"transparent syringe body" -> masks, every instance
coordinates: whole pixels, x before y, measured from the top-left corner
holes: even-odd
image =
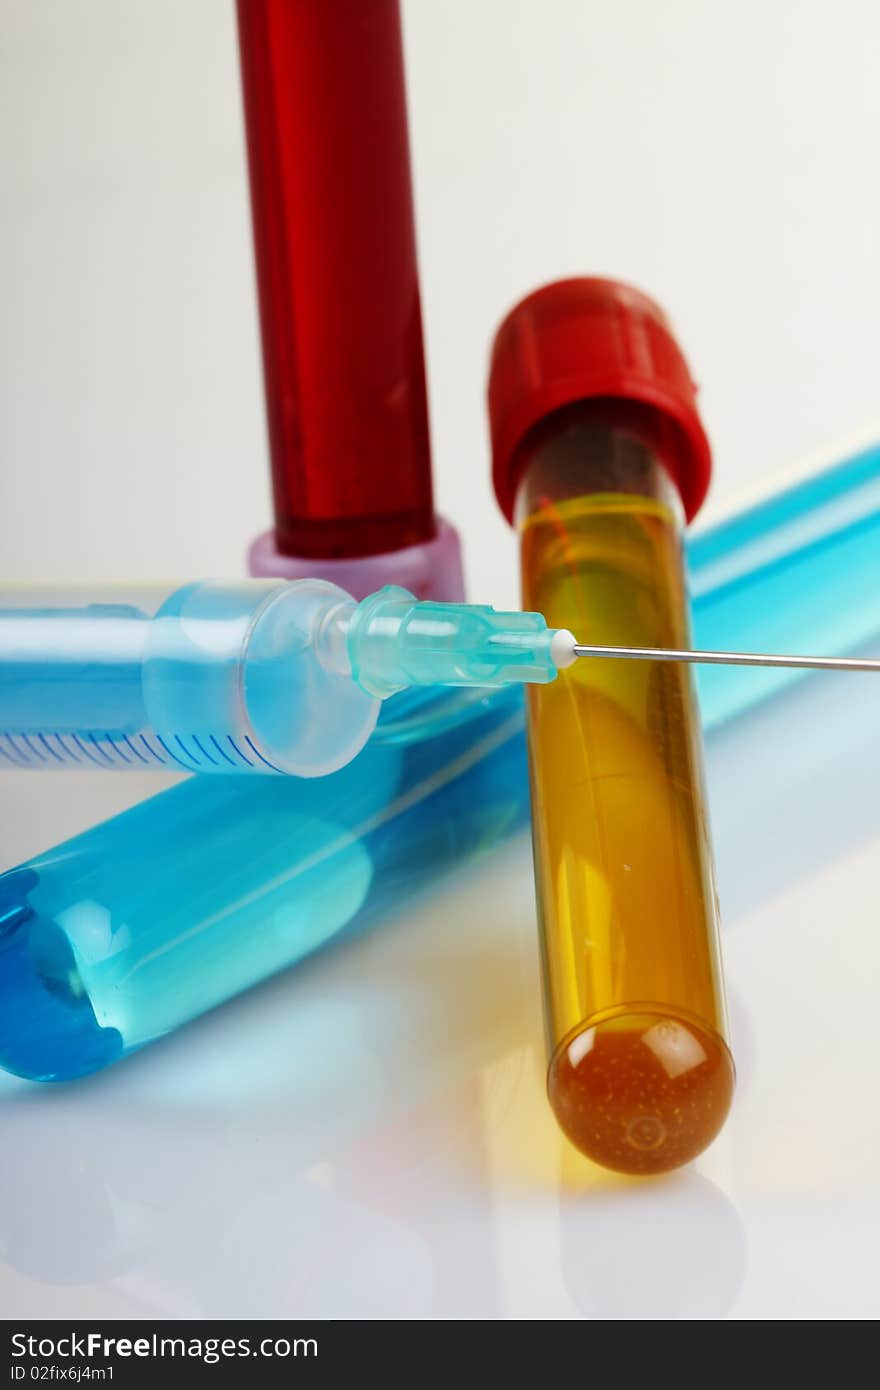
[[[131,1052],[319,948],[400,916],[424,890],[529,824],[529,795],[522,689],[514,686],[494,691],[417,689],[388,699],[368,747],[348,768],[325,779],[192,777],[0,875],[0,1067],[35,1080],[81,1076]],[[880,641],[880,444],[874,444],[739,511],[689,539],[686,546],[695,642],[701,647],[838,653]],[[702,726],[708,734],[799,680],[840,680],[846,677],[779,670],[703,668],[696,671]]]
[[[27,588],[0,591],[0,762],[4,767],[85,768],[234,773],[273,772],[315,777],[343,766],[363,747],[375,725],[379,704],[347,675],[330,670],[316,657],[314,635],[323,615],[350,601],[344,592],[326,581],[201,581],[167,589],[50,592]]]

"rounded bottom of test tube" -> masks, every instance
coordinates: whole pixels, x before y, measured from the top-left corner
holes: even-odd
[[[100,1025],[81,977],[69,936],[55,920],[41,914],[32,902],[40,883],[38,873],[25,867],[0,875],[0,1069],[31,1081],[63,1081],[83,1076],[113,1062],[125,1051],[122,1036],[115,1028]]]
[[[688,1163],[705,1149],[721,1129],[731,1104],[735,1075],[731,1054],[720,1036],[696,1021],[646,1006],[589,1019],[558,1046],[548,1071],[548,1095],[555,1115],[564,1133],[584,1155],[606,1168],[623,1173],[645,1175],[661,1173]]]

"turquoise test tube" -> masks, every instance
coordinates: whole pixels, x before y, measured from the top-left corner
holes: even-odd
[[[0,876],[0,1066],[27,1078],[58,1081],[95,1070],[161,1036],[324,945],[376,926],[451,871],[528,824],[528,792],[521,692],[515,687],[491,692],[418,690],[389,699],[367,749],[351,766],[318,781],[251,777],[193,778]],[[830,655],[865,646],[880,630],[880,445],[875,445],[697,535],[688,545],[696,645],[708,648],[788,651]],[[704,668],[697,675],[704,726],[709,732],[805,674],[777,669]]]
[[[753,504],[739,507],[724,519],[689,537],[686,547],[696,646],[730,651],[747,650],[832,656],[858,650],[880,633],[880,442],[856,450],[842,462],[797,480]],[[804,672],[792,669],[713,667],[697,667],[697,682],[704,722],[709,728],[804,678]]]

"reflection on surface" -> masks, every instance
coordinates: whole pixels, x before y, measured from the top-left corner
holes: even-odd
[[[527,845],[519,841],[501,856],[499,880],[487,864],[458,877],[445,894],[422,903],[418,916],[388,924],[384,932],[314,960],[117,1067],[61,1089],[0,1079],[0,1125],[16,1142],[0,1144],[0,1252],[12,1270],[48,1285],[68,1287],[71,1316],[83,1305],[80,1285],[123,1291],[132,1316],[376,1315],[393,1307],[403,1316],[429,1316],[452,1307],[460,1290],[459,1259],[480,1272],[482,1306],[498,1311],[484,1149],[481,1068],[517,1044],[534,1001],[534,948]]]
[[[748,1289],[768,1290],[827,1232],[844,1258],[844,1235],[868,1263],[871,1216],[851,1201],[876,1153],[874,1131],[852,1100],[877,1058],[870,1041],[869,978],[856,980],[838,936],[833,943],[837,965],[824,971],[797,958],[797,1019],[816,1018],[814,1051],[805,1057],[803,1035],[772,1025],[781,969],[793,945],[828,942],[827,921],[775,920],[774,895],[867,838],[876,826],[875,761],[880,703],[869,683],[870,708],[854,696],[861,677],[813,680],[712,749],[711,790],[731,956],[739,967],[732,1013],[742,1083],[728,1128],[700,1166],[655,1182],[615,1179],[565,1150],[545,1100],[530,856],[523,838],[472,867],[406,918],[312,961],[104,1074],[57,1089],[0,1079],[0,1305],[8,1317],[44,1309],[71,1318],[112,1306],[117,1316],[408,1316],[718,1317],[745,1308],[746,1238],[728,1192],[748,1211]],[[826,998],[812,995],[821,977],[838,1000],[846,987],[859,1006],[828,1051]],[[805,1076],[822,1076],[841,1126],[829,1129],[815,1113]],[[835,1048],[853,1056],[850,1088],[840,1088]],[[765,941],[742,920],[763,897]],[[821,1306],[806,1274],[797,1287]]]
[[[660,1063],[666,1075],[672,1080],[685,1074],[706,1061],[706,1052],[695,1032],[676,1021],[665,1019],[643,1032],[641,1041],[653,1054]]]
[[[610,1181],[603,1190],[576,1194],[580,1158],[568,1149],[562,1163],[567,1166],[560,1203],[561,1255],[564,1282],[581,1316],[593,1319],[719,1319],[729,1311],[742,1284],[746,1267],[746,1244],[741,1222],[731,1202],[713,1183],[692,1168],[660,1179]]]

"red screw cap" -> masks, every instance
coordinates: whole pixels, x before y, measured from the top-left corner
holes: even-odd
[[[552,283],[524,298],[504,319],[495,336],[491,358],[488,399],[493,455],[493,480],[498,501],[509,522],[513,519],[515,495],[524,463],[519,446],[530,429],[552,411],[580,400],[601,397],[637,402],[655,409],[665,422],[676,425],[680,443],[669,463],[689,521],[697,513],[708,488],[711,470],[711,451],[696,408],[697,389],[662,309],[644,293],[619,282],[595,278],[579,278]]]

